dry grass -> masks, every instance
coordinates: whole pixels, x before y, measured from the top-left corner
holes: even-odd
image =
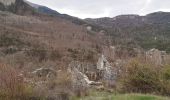
[[[19,100],[23,98],[27,98],[25,97],[29,98],[29,96],[31,96],[32,91],[29,89],[32,89],[28,87],[30,86],[25,83],[24,82],[23,77],[21,76],[19,71],[5,64],[0,64],[0,97],[4,100],[8,100],[17,99]]]

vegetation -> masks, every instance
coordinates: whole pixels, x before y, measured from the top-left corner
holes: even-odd
[[[169,23],[141,23],[137,26],[135,21],[133,26],[128,22],[126,24],[120,20],[116,27],[111,25],[112,28],[103,27],[104,25],[100,26],[91,24],[77,18],[53,12],[48,12],[49,8],[41,8],[42,12],[51,13],[55,13],[55,16],[49,16],[44,14],[40,14],[33,8],[21,0],[16,0],[16,3],[7,7],[0,3],[0,10],[4,11],[5,10],[10,12],[0,12],[0,19],[2,23],[0,23],[0,61],[6,64],[0,64],[0,100],[68,100],[70,95],[72,96],[71,100],[141,100],[168,100],[169,98],[154,95],[170,96],[170,65],[164,65],[156,66],[145,59],[137,58],[140,51],[145,52],[143,49],[147,50],[153,48],[170,52],[170,36]],[[118,73],[114,74],[115,76],[119,73],[117,80],[112,86],[113,91],[106,91],[109,85],[105,87],[105,82],[101,79],[104,85],[101,91],[91,91],[82,85],[84,81],[82,81],[74,86],[72,86],[72,78],[70,74],[67,70],[69,65],[72,61],[79,61],[87,64],[87,68],[82,68],[85,72],[85,74],[90,74],[91,77],[103,76],[102,74],[107,77],[103,71],[99,72],[99,70],[91,67],[96,67],[98,58],[101,54],[105,55],[105,53],[110,57],[111,65],[116,66],[115,69]],[[52,72],[44,71],[49,75],[38,75],[43,77],[34,76],[34,70],[41,68],[52,68]],[[91,26],[93,30],[87,30],[87,26]],[[74,65],[72,66],[85,67],[80,62],[80,66]],[[142,53],[139,54],[144,58],[146,55]],[[118,59],[123,64],[119,66],[119,61],[117,62]],[[89,68],[92,72],[86,73]],[[76,81],[82,80],[80,76]],[[103,65],[108,65],[104,60]],[[123,67],[117,70],[116,67]],[[111,48],[109,47],[114,45],[115,47]],[[53,76],[56,71],[57,74]],[[155,94],[153,95],[147,95],[149,94]],[[126,61],[124,65],[124,61]],[[109,71],[107,71],[110,75]]]
[[[77,98],[79,97],[72,97],[71,100],[169,100],[169,99],[168,97],[164,97],[152,95],[144,94],[115,94],[104,92],[92,92],[89,96],[81,97]]]
[[[14,46],[21,47],[26,43],[22,42],[19,38],[16,38],[18,37],[11,34],[6,34],[8,33],[0,35],[0,47],[5,47]]]
[[[49,80],[47,84],[43,88],[36,88],[32,83],[32,85],[24,79],[24,76],[19,74],[20,73],[19,70],[12,68],[12,67],[5,64],[0,64],[0,100],[57,100],[68,100],[69,94],[70,96],[69,92],[71,88],[71,84],[70,75],[65,72],[61,72],[60,74],[61,75],[56,78]],[[51,91],[51,92],[49,92],[47,91]],[[52,92],[52,91],[56,91],[54,92]]]
[[[135,60],[130,61],[129,65],[125,70],[124,74],[122,74],[119,80],[120,83],[118,85],[118,91],[126,93],[132,92],[133,93],[151,93],[162,95],[168,95],[170,94],[169,73],[169,66],[163,66],[162,68],[158,68],[156,69],[154,65],[154,67],[150,65],[145,62],[141,63],[139,60],[135,59]]]
[[[28,100],[24,98],[28,98],[29,99],[32,95],[33,97],[33,92],[31,87],[28,84],[24,83],[23,77],[18,75],[19,71],[18,73],[18,70],[16,70],[4,64],[0,64],[0,100],[24,100],[22,99]]]

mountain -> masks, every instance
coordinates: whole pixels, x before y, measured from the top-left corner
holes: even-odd
[[[89,18],[85,19],[87,22],[98,25],[102,25],[101,26],[109,28],[118,26],[121,27],[128,27],[130,24],[130,26],[134,26],[135,27],[140,26],[144,24],[166,24],[170,22],[170,13],[166,12],[154,12],[156,13],[152,13],[145,16],[133,15],[121,15],[111,18],[110,18],[104,17],[106,18],[91,19]]]
[[[22,0],[1,0],[0,3],[0,10],[4,11],[8,11],[13,13],[23,15],[28,14],[26,15],[32,14],[36,14],[37,13],[34,8],[33,8],[28,4],[26,3]]]
[[[70,21],[71,22],[78,25],[91,26],[93,26],[92,30],[97,32],[101,30],[102,28],[98,26],[94,26],[90,24],[79,18],[71,16],[66,14],[62,14],[45,6],[38,5],[30,2],[26,0],[1,0],[0,3],[0,10],[4,11],[8,11],[16,14],[23,15],[27,15],[42,16],[46,16],[46,15],[48,16],[55,17]]]
[[[111,18],[106,17],[97,19],[83,19],[60,13],[47,7],[31,3],[24,0],[0,0],[0,93],[2,100],[61,100],[68,100],[73,97],[73,98],[88,95],[88,91],[107,91],[111,94],[114,90],[126,93],[131,92],[148,93],[169,94],[169,86],[162,84],[166,83],[170,80],[161,76],[170,76],[167,68],[162,66],[169,64],[170,58],[166,51],[170,53],[170,14],[166,12],[157,12],[149,14],[145,16],[133,15],[122,15]],[[141,74],[145,77],[141,79]],[[137,83],[143,83],[139,85],[139,87]],[[150,48],[151,50],[145,51]],[[151,49],[152,48],[158,48],[156,49]]]
[[[31,3],[31,2],[20,0],[1,0],[1,4],[0,9],[3,11],[8,11],[18,15],[28,15],[37,17],[44,20],[47,18],[48,19],[61,19],[67,22],[70,22],[78,26],[80,26],[84,28],[89,27],[91,27],[92,31],[96,34],[101,32],[105,32],[104,37],[110,37],[105,39],[110,42],[106,43],[112,45],[118,46],[116,45],[121,45],[126,48],[143,48],[147,50],[152,48],[156,48],[162,50],[166,50],[164,51],[170,52],[170,49],[168,45],[170,44],[169,34],[170,30],[169,31],[170,21],[170,13],[166,12],[157,12],[149,14],[145,16],[133,15],[121,15],[111,18],[107,17],[95,19],[88,18],[84,20],[66,14],[62,14],[58,12],[47,7]]]
[[[170,52],[170,47],[169,49],[170,41],[170,29],[169,31],[170,25],[170,13],[168,12],[155,12],[145,16],[133,15],[122,15],[111,18],[106,18],[108,17],[103,18],[93,19],[87,18],[89,19],[85,19],[85,21],[91,24],[100,26],[104,28],[108,31],[109,35],[112,39],[112,44],[116,45],[120,45],[121,44],[127,47],[137,47],[139,46],[147,50],[147,49],[156,48],[162,50],[166,50],[164,51]]]
[[[98,32],[105,29],[102,28],[102,27],[88,23],[84,20],[67,14],[60,14],[62,13],[58,12],[57,11],[52,9],[45,6],[35,4],[25,0],[25,2],[31,6],[35,9],[36,9],[37,12],[49,15],[56,17],[57,17],[70,21],[75,24],[79,25],[92,26],[93,27],[92,30]]]
[[[0,9],[0,58],[4,57],[3,60],[9,59],[13,60],[18,58],[18,57],[23,59],[19,60],[24,63],[34,63],[34,65],[27,68],[36,68],[40,64],[50,61],[54,63],[58,66],[62,66],[66,67],[73,60],[77,60],[82,61],[93,62],[97,60],[98,53],[102,51],[101,47],[106,44],[105,40],[106,36],[100,35],[96,32],[92,30],[87,30],[86,25],[80,25],[72,22],[72,20],[68,20],[67,18],[58,16],[52,16],[46,13],[39,12],[37,9],[31,6],[27,3],[21,0],[17,0],[6,6],[4,2],[0,1],[3,9]],[[23,65],[23,69],[27,66]],[[82,19],[77,19],[80,20]]]
[[[25,2],[37,10],[38,12],[46,14],[53,16],[55,16],[68,20],[73,22],[74,23],[81,25],[86,24],[86,22],[76,17],[71,16],[66,14],[62,14],[52,9],[45,6],[38,5],[25,0]]]
[[[170,23],[170,12],[165,12],[159,11],[161,12],[157,12],[146,15],[146,20],[147,18],[148,22],[155,24],[163,24]]]

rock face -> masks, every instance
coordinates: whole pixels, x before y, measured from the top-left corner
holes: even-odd
[[[85,89],[90,87],[93,86],[98,86],[103,84],[101,82],[97,82],[90,80],[88,75],[87,75],[87,71],[84,71],[88,69],[87,67],[91,65],[89,64],[88,64],[77,62],[72,62],[69,66],[68,72],[69,71],[71,73],[72,77],[73,88],[77,90],[81,88]],[[86,73],[81,72],[83,71],[86,72]],[[82,68],[85,67],[87,68]]]
[[[104,56],[105,55],[101,55],[101,56],[98,61],[97,64],[97,69],[103,72],[103,80],[108,81],[115,81],[116,77],[116,73],[112,66],[110,64]]]
[[[97,69],[102,70],[103,70],[107,67],[112,67],[110,65],[104,56],[105,55],[101,55],[101,56],[98,61],[97,64]]]
[[[160,66],[165,63],[166,55],[167,55],[165,51],[160,51],[157,49],[152,49],[146,52],[146,60],[151,62],[152,63],[157,66]]]
[[[14,3],[15,3],[16,0],[0,0],[0,3],[5,4],[3,5],[8,6]]]
[[[75,67],[70,67],[68,70],[68,71],[71,75],[72,85],[72,89],[75,93],[79,93],[76,95],[84,95],[85,92],[86,94],[86,91],[89,87],[91,82],[86,75],[81,72]]]
[[[86,75],[81,72],[76,68],[74,67],[75,68],[70,68],[69,71],[70,72],[72,76],[73,86],[75,88],[79,88],[84,87],[85,88],[89,87],[89,85],[91,82]]]
[[[95,81],[99,81],[97,80],[101,79],[101,72],[98,70],[96,65],[94,64],[83,62],[73,61],[75,62],[70,63],[70,67],[73,67],[74,69],[74,67],[78,69],[81,73],[85,74],[89,79],[90,80]]]

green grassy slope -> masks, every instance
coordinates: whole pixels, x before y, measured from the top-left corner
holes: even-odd
[[[75,97],[74,97],[70,100],[170,100],[170,98],[166,97],[157,96],[153,95],[149,95],[145,94],[147,95],[141,94],[115,94],[117,95],[103,92],[94,92],[96,93],[92,93],[91,95],[84,97],[79,98]]]

